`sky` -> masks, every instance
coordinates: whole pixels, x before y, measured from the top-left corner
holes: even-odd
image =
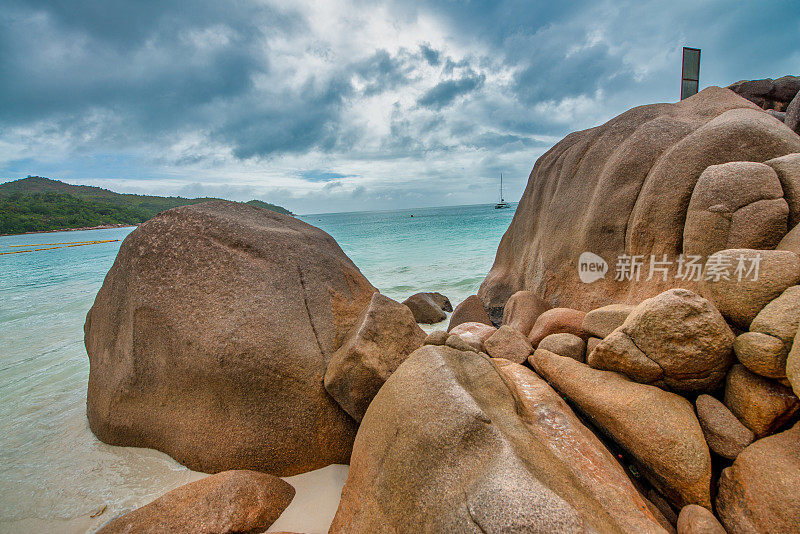
[[[682,46],[702,48],[700,87],[728,85],[736,81],[800,73],[800,1],[783,1],[493,1],[229,0],[3,0],[0,12],[0,182],[36,175],[123,192],[270,201],[302,214],[496,202],[500,172],[504,174],[505,200],[518,201],[536,159],[569,132],[595,126],[634,106],[679,99]]]

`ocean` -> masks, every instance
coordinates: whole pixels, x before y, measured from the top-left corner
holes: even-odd
[[[183,467],[164,454],[152,450],[104,445],[92,435],[85,417],[86,388],[89,366],[83,342],[84,319],[122,242],[132,228],[0,236],[0,252],[51,248],[55,243],[119,240],[96,244],[0,255],[0,429],[0,532],[92,532],[113,516],[144,504],[167,491],[202,476]],[[329,232],[372,284],[387,296],[400,301],[417,291],[438,291],[448,296],[455,305],[476,291],[491,266],[498,245],[513,216],[514,209],[494,210],[492,205],[467,206],[298,216],[302,220]],[[346,467],[333,466],[311,473],[287,479],[299,490],[294,502],[272,528],[310,533],[327,531],[346,472]]]

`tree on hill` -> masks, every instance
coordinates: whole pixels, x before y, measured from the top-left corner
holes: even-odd
[[[118,193],[98,187],[67,184],[63,182],[46,178],[30,176],[27,178],[0,184],[0,234],[10,234],[118,224],[134,225],[144,222],[160,212],[178,206],[193,204],[220,199],[212,198],[201,198],[165,197]],[[289,211],[279,206],[258,200],[250,200],[248,204],[278,212],[291,215]]]

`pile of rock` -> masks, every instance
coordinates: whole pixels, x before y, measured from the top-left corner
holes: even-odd
[[[684,532],[800,532],[800,427],[799,419],[800,345],[793,347],[800,323],[800,137],[730,91],[713,87],[679,104],[639,107],[603,126],[569,136],[536,163],[529,186],[482,289],[455,308],[448,331],[436,331],[387,380],[366,411],[354,445],[350,474],[331,531],[442,531]],[[582,250],[607,250],[632,257],[697,257],[700,276],[681,283],[668,276],[606,278],[589,286],[579,279],[575,263]],[[758,276],[701,276],[737,262],[759,265]],[[612,480],[617,493],[606,493]]]
[[[732,84],[728,88],[759,106],[779,120],[783,121],[788,126],[796,132],[800,133],[800,91],[800,76],[785,76],[778,79],[744,80]]]
[[[728,89],[759,106],[772,116],[781,121],[798,133],[798,120],[800,116],[800,100],[797,96],[800,91],[800,76],[785,76],[776,80],[769,78],[762,80],[743,80],[729,85]]]
[[[772,109],[778,111],[785,111],[789,104],[800,90],[800,77],[788,75],[777,79],[742,80],[729,85],[728,88],[743,97],[764,109]]]
[[[350,473],[331,532],[371,531],[384,524],[403,532],[415,525],[430,531],[465,531],[471,523],[486,531],[519,526],[520,531],[553,529],[555,524],[569,525],[566,531],[664,532],[678,527],[684,533],[708,524],[724,533],[717,517],[729,532],[788,532],[800,530],[800,454],[798,413],[800,401],[787,385],[787,361],[792,361],[794,337],[800,325],[800,285],[786,288],[757,314],[749,331],[737,335],[712,301],[686,289],[674,288],[635,305],[612,304],[587,312],[562,308],[541,311],[538,301],[525,291],[512,295],[500,328],[478,322],[461,323],[448,332],[436,331],[390,377],[369,406],[355,441]],[[607,492],[613,479],[619,492],[613,499]],[[779,474],[767,489],[767,473]],[[580,460],[569,455],[581,452]]]
[[[640,493],[613,456],[546,382],[525,366],[443,346],[426,346],[414,352],[383,385],[365,414],[354,447],[348,478],[330,532],[617,532],[662,533],[668,526],[659,513]]]

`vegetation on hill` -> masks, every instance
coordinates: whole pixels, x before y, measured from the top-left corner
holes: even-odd
[[[175,207],[218,199],[212,198],[201,198],[165,197],[115,193],[109,190],[91,186],[80,186],[40,177],[30,177],[23,179],[0,184],[0,234],[8,234],[121,224],[134,225],[144,222],[160,212]],[[286,214],[292,214],[282,207],[258,200],[250,200],[248,204]]]
[[[292,212],[280,206],[259,200],[255,199],[245,202],[246,204],[288,215],[295,215]]]

